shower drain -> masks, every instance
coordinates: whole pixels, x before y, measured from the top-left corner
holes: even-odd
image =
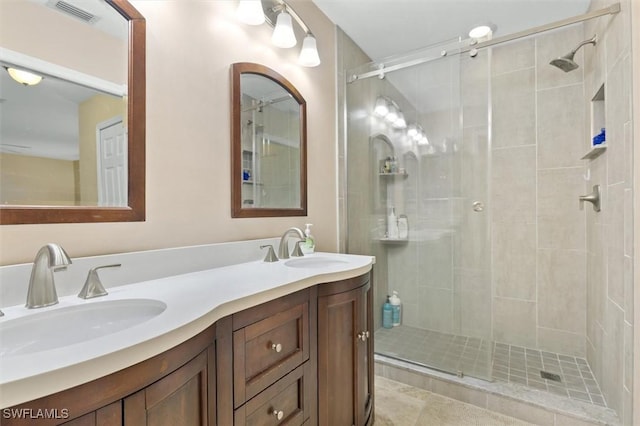
[[[561,382],[561,378],[560,375],[544,371],[540,371],[540,374],[542,378],[558,382]]]

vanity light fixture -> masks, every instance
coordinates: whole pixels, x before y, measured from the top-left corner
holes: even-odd
[[[388,103],[386,99],[385,98],[380,96],[376,100],[376,102],[374,108],[374,113],[379,116],[382,117],[386,116],[389,111]]]
[[[236,15],[239,20],[244,23],[250,25],[260,25],[265,22],[265,18],[262,6],[261,0],[240,0],[236,11]]]
[[[308,67],[314,67],[320,64],[320,60],[319,55],[317,49],[317,45],[315,37],[311,33],[307,33],[303,41],[302,47],[298,61],[300,65]]]
[[[321,62],[318,52],[316,39],[308,27],[296,12],[286,3],[282,0],[240,0],[236,12],[238,19],[242,22],[254,25],[259,25],[265,21],[274,28],[271,39],[273,44],[278,47],[285,48],[290,48],[296,45],[297,41],[293,27],[293,21],[296,22],[305,34],[298,60],[299,64],[306,67],[313,67],[318,66]],[[252,19],[248,18],[249,14],[254,17]]]
[[[42,80],[44,78],[40,75],[24,70],[11,67],[5,67],[9,75],[17,82],[26,86],[31,86],[39,84]]]
[[[294,33],[293,28],[291,15],[287,12],[286,5],[278,15],[276,23],[271,40],[274,45],[281,48],[289,48],[294,46],[298,43]]]

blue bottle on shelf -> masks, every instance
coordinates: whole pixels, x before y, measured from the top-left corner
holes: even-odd
[[[383,327],[389,329],[393,328],[393,311],[392,307],[390,303],[389,296],[387,296],[387,300],[386,301],[383,305],[383,314],[382,319]]]

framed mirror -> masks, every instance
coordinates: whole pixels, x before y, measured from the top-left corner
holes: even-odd
[[[76,223],[145,221],[145,52],[146,23],[144,18],[127,0],[26,0],[18,2],[3,2],[0,6],[0,60],[1,64],[0,109],[0,224]],[[11,67],[44,77],[38,84],[30,85],[9,76]]]
[[[231,68],[231,194],[232,218],[256,217],[307,216],[306,122],[306,102],[294,86],[277,72],[262,65],[251,63],[234,63]]]

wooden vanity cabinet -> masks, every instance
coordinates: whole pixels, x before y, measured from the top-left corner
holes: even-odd
[[[215,325],[185,342],[159,355],[109,375],[72,388],[3,410],[1,424],[5,426],[22,425],[38,426],[57,425],[77,426],[166,425],[179,426],[216,425]],[[8,412],[21,413],[22,417],[6,415]],[[178,416],[186,410],[190,412],[183,418]],[[171,412],[174,417],[168,418],[162,416]],[[193,413],[191,407],[199,407]],[[155,420],[162,417],[163,423]]]
[[[364,426],[373,424],[373,330],[371,273],[359,277],[314,286],[222,318],[206,330],[178,346],[145,361],[91,382],[14,407],[9,410],[57,410],[63,417],[47,419],[2,418],[2,425],[133,426],[196,426],[215,425]]]
[[[315,395],[315,386],[317,370],[316,357],[316,287],[311,287],[272,301],[267,302],[232,315],[230,319],[219,325],[221,341],[230,341],[231,345],[219,345],[218,360],[219,377],[218,400],[218,425],[317,425],[317,403]],[[226,387],[221,388],[222,383],[227,383]],[[229,382],[234,384],[230,390]]]
[[[318,422],[321,425],[361,426],[373,424],[373,334],[372,295],[369,273],[362,276],[319,286],[318,299],[318,396],[319,417]]]

